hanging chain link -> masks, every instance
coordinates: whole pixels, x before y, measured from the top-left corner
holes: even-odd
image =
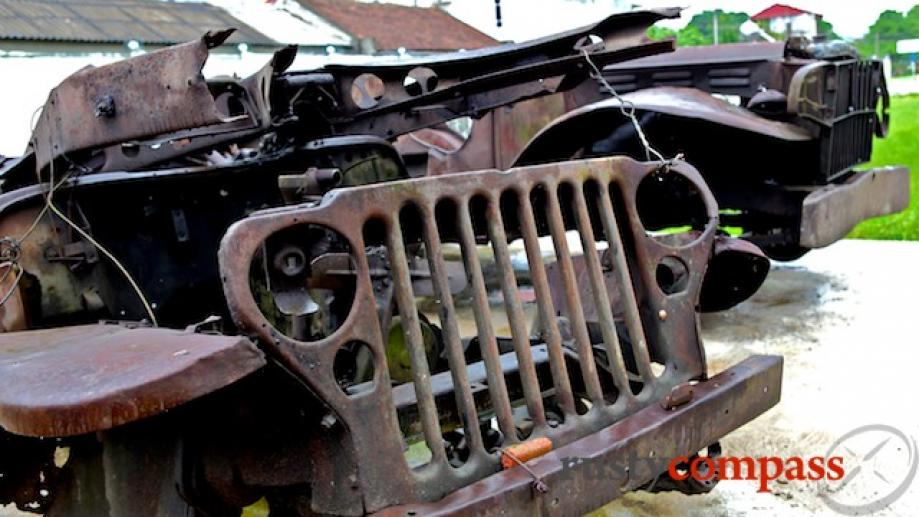
[[[643,130],[636,116],[636,110],[634,104],[630,101],[623,98],[615,89],[603,76],[601,71],[592,60],[588,49],[584,47],[581,51],[590,69],[589,74],[601,87],[605,91],[614,97],[619,103],[619,109],[622,115],[630,120],[645,151],[646,157],[650,162],[652,155],[659,161],[669,164],[670,160],[667,160],[662,154],[652,147]]]

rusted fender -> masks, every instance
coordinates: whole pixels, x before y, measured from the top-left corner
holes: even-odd
[[[0,334],[0,426],[13,433],[42,437],[72,436],[107,429],[161,413],[231,384],[265,365],[265,358],[252,342],[243,337],[204,334],[163,328],[129,328],[121,325],[97,324]]]
[[[700,295],[699,307],[702,312],[714,312],[728,309],[752,296],[764,282],[770,269],[770,261],[756,245],[745,240],[719,235],[715,240],[713,255],[704,278]]]
[[[811,141],[814,137],[803,128],[792,124],[763,118],[742,107],[735,106],[698,89],[685,87],[656,87],[640,90],[622,95],[623,100],[640,112],[653,112],[677,117],[706,120],[712,123],[787,141]],[[621,101],[614,97],[577,108],[558,118],[537,134],[526,146],[514,162],[518,165],[542,162],[540,156],[558,147],[560,142],[569,142],[573,145],[582,145],[589,140],[589,135],[609,134],[613,127],[612,121],[619,123],[627,123],[620,111]],[[583,139],[572,139],[570,135],[584,135]]]

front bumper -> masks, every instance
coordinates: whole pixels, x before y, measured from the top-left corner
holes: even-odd
[[[693,454],[758,416],[776,404],[780,398],[783,357],[757,355],[749,358],[707,380],[694,385],[692,399],[684,405],[668,410],[659,405],[652,405],[600,431],[564,446],[527,463],[527,467],[549,488],[544,494],[533,489],[533,474],[519,467],[500,472],[456,491],[436,503],[390,507],[379,513],[383,515],[466,515],[470,514],[577,515],[585,513],[647,483],[657,475],[642,458],[666,459]],[[637,468],[623,469],[623,463],[629,457],[638,458]]]
[[[827,246],[844,237],[860,222],[868,218],[900,212],[909,205],[909,170],[904,167],[884,167],[854,174],[845,183],[828,185],[807,195],[803,202],[800,230],[800,245],[807,248],[818,248]]]

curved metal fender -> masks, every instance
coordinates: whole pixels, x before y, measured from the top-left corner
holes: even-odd
[[[203,334],[188,330],[97,324],[0,334],[0,426],[13,433],[41,437],[60,437],[84,434],[107,429],[159,414],[231,384],[265,365],[265,358],[255,345],[245,337]]]
[[[786,141],[806,141],[814,138],[805,129],[793,124],[763,118],[744,108],[733,105],[706,92],[694,88],[680,87],[655,87],[629,93],[621,96],[624,102],[632,105],[638,111],[658,113],[676,117],[705,120],[716,124],[763,135]],[[608,121],[612,117],[620,118],[622,123],[626,123],[620,112],[622,102],[614,97],[580,107],[558,118],[548,125],[529,142],[514,162],[517,166],[537,163],[558,158],[556,154],[565,152],[564,147],[571,147],[572,153],[593,136],[607,135],[612,128],[609,123],[598,121]],[[551,157],[546,153],[554,153]]]

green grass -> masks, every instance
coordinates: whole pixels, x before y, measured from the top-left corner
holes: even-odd
[[[887,139],[875,139],[872,160],[868,166],[897,165],[906,165],[910,170],[910,189],[911,199],[909,207],[902,212],[893,215],[871,219],[860,224],[850,233],[849,238],[895,240],[919,240],[919,95],[892,97],[890,131]]]

